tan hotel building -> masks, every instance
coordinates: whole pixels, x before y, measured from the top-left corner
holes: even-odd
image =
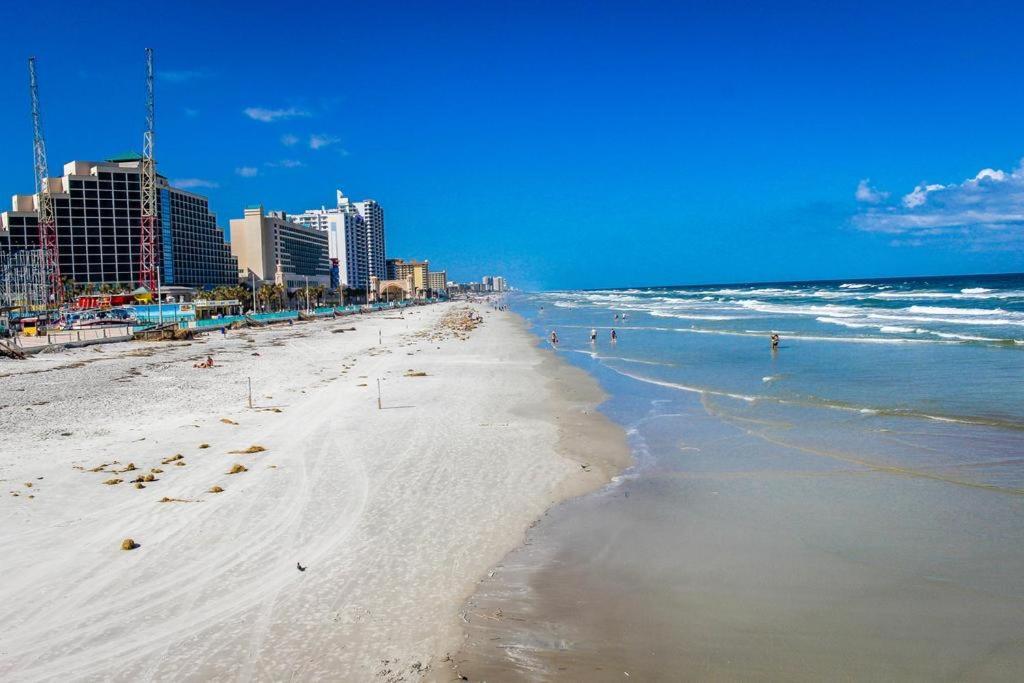
[[[400,280],[412,275],[414,291],[418,293],[426,291],[430,287],[429,280],[429,261],[406,261],[402,259],[387,259],[387,270],[388,278],[392,280]]]
[[[246,207],[243,218],[230,220],[231,251],[238,261],[239,279],[244,281],[253,277],[264,282],[275,282],[278,278],[285,287],[292,289],[305,286],[307,279],[310,285],[319,284],[330,288],[331,264],[328,249],[328,233],[289,221],[285,214],[277,212],[265,213],[262,204]],[[281,274],[277,276],[279,265]]]

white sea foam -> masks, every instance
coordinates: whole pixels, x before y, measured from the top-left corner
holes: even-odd
[[[915,305],[903,310],[913,313],[951,315],[976,316],[998,314],[1004,314],[1007,312],[1000,308],[991,309],[963,308],[934,306],[920,305]]]
[[[714,321],[737,320],[747,318],[750,316],[709,315],[702,314],[684,313],[659,310],[654,310],[649,312],[653,317],[668,317],[682,319],[689,319]]]
[[[851,290],[862,289],[872,286],[870,284],[862,283],[844,283],[838,286],[842,289],[847,289]]]
[[[952,339],[964,341],[971,341],[995,343],[1013,342],[1019,344],[1024,342],[1024,340],[1013,340],[981,336],[934,331],[928,331],[928,333],[944,339]]]
[[[665,387],[692,393],[713,395],[726,397],[751,402],[757,401],[759,397],[725,391],[698,387],[641,376],[621,370],[615,370],[620,374],[639,381]]]

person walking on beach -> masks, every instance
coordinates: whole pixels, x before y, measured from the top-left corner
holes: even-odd
[[[774,351],[778,349],[780,338],[778,334],[773,332],[770,336],[771,348]]]
[[[597,334],[596,329],[592,328],[590,334],[590,340],[591,344],[596,344]]]
[[[612,329],[610,334],[611,342],[614,343],[617,341],[617,333],[615,329]]]
[[[552,330],[550,334],[550,342],[553,346],[558,344],[558,338],[557,334],[555,330]]]

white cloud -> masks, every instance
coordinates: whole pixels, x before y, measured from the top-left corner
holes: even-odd
[[[945,186],[940,184],[922,184],[915,187],[913,191],[902,198],[903,205],[908,208],[914,208],[923,205],[927,200],[928,193],[940,190],[945,189]]]
[[[299,142],[299,138],[292,134],[286,134],[281,137],[281,141],[283,145],[288,146],[293,146]]]
[[[889,193],[870,187],[870,179],[863,179],[859,182],[855,193],[855,197],[858,201],[871,204],[877,204],[885,200],[889,197]]]
[[[292,107],[284,109],[271,109],[259,107],[249,107],[243,110],[243,113],[251,119],[267,123],[279,120],[300,117],[309,117],[311,114],[307,111]]]
[[[990,179],[996,181],[1003,181],[1006,179],[1006,175],[1003,171],[987,168],[980,171],[973,180],[978,181],[985,179]]]
[[[171,185],[182,189],[197,188],[215,188],[219,187],[219,184],[215,182],[199,178],[185,178],[181,179],[171,180]]]
[[[323,134],[312,134],[309,139],[309,147],[313,150],[317,150],[336,143],[340,141],[340,139],[334,136]]]
[[[236,174],[243,177],[253,177],[259,174],[259,170],[257,167],[247,166],[243,166],[235,169]]]
[[[861,230],[892,235],[894,244],[902,246],[917,246],[942,242],[974,250],[1008,249],[1024,247],[1024,163],[1010,172],[986,168],[962,182],[949,184],[921,183],[895,203],[867,208],[852,219],[854,226]]]

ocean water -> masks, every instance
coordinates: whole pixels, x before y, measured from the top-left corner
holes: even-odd
[[[611,397],[601,409],[627,429],[636,464],[603,490],[556,507],[530,532],[527,544],[507,558],[467,604],[469,643],[457,660],[472,680],[933,680],[937,679],[1018,680],[1024,670],[1024,276],[986,276],[555,292],[515,296],[509,301],[542,340],[556,330],[559,354],[596,375]],[[776,351],[768,343],[773,331],[782,338]]]

